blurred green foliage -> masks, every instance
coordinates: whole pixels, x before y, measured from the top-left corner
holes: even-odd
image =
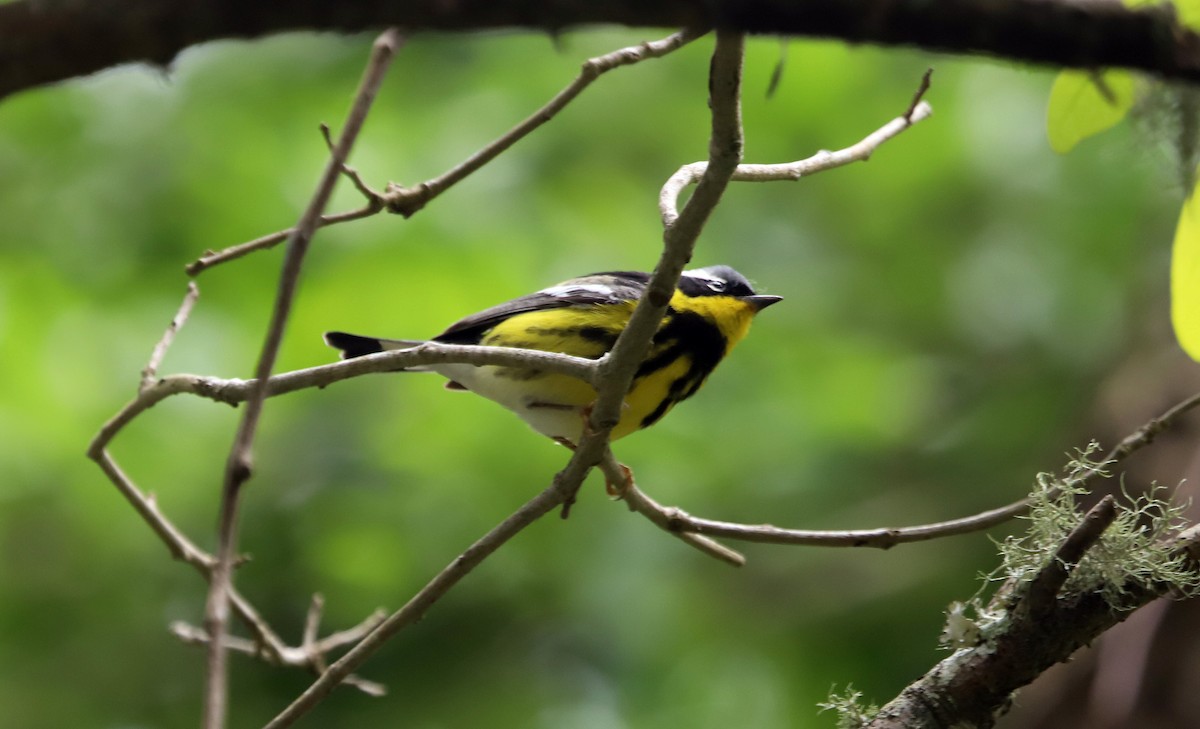
[[[780,43],[760,38],[748,46],[745,109],[747,162],[785,161],[850,144],[905,110],[926,66],[933,65],[933,117],[889,143],[869,162],[790,184],[733,184],[697,248],[696,264],[729,263],[787,301],[771,309],[698,397],[616,449],[651,495],[707,517],[810,528],[894,526],[956,517],[1023,497],[1036,471],[1058,468],[1067,450],[1089,439],[1099,383],[1130,354],[1162,346],[1168,247],[1178,201],[1154,155],[1125,127],[1060,159],[1049,151],[1042,124],[1052,72],[832,43],[790,42],[779,91],[765,98]],[[130,66],[0,103],[0,505],[0,704],[10,727],[193,727],[199,714],[203,655],[166,632],[170,620],[200,621],[205,585],[167,553],[83,453],[96,428],[134,394],[139,371],[185,290],[183,265],[203,253],[289,226],[307,201],[326,154],[316,125],[342,121],[371,39],[299,35],[248,43],[215,43],[186,51],[166,73]],[[871,700],[886,700],[941,656],[935,644],[946,604],[969,596],[996,553],[985,534],[873,552],[744,545],[750,564],[737,571],[693,551],[608,500],[594,477],[568,521],[546,519],[519,536],[369,663],[363,674],[391,687],[385,700],[339,691],[304,726],[507,727],[780,727],[833,725],[814,708],[833,685],[851,682]],[[705,157],[707,38],[669,57],[606,75],[557,119],[407,222],[389,215],[321,231],[310,256],[279,367],[290,370],[331,360],[319,333],[332,327],[396,337],[428,337],[466,313],[586,271],[653,266],[659,249],[658,187],[679,165]],[[568,454],[488,401],[443,391],[434,376],[368,377],[268,403],[242,520],[240,588],[293,640],[314,590],[327,596],[326,628],[348,627],[379,605],[395,608],[467,545],[545,485]],[[555,38],[514,34],[414,37],[399,55],[351,160],[367,181],[414,183],[444,171],[535,109],[571,79],[582,59],[657,35],[592,29]],[[237,411],[183,396],[157,406],[117,438],[113,455],[186,531],[211,548],[220,475]],[[243,378],[254,367],[282,253],[274,249],[200,275],[201,301],[162,369]],[[307,684],[308,676],[234,658],[232,727],[259,726]],[[344,183],[332,209],[359,204]]]

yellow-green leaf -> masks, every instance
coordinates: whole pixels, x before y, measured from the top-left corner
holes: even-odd
[[[1171,266],[1171,315],[1176,336],[1181,346],[1193,360],[1200,361],[1200,203],[1197,199],[1197,193],[1194,189],[1182,208],[1174,241]]]
[[[1177,17],[1181,24],[1193,30],[1200,28],[1200,0],[1174,0]]]
[[[1110,128],[1125,117],[1133,103],[1134,80],[1130,72],[1111,70],[1098,73],[1069,70],[1059,73],[1052,87],[1047,112],[1047,130],[1051,148],[1064,155],[1083,139]]]

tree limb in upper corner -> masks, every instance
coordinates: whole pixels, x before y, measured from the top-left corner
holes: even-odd
[[[281,0],[248,3],[241,0],[20,0],[0,5],[0,97],[28,88],[80,76],[126,62],[168,63],[187,46],[224,38],[254,38],[287,31],[367,31],[397,24],[409,31],[520,28],[556,31],[573,26],[602,23],[631,26],[714,27],[757,33],[834,38],[855,42],[913,46],[958,53],[980,53],[1014,60],[1073,67],[1129,67],[1172,78],[1200,81],[1200,36],[1179,26],[1170,10],[1159,8],[1126,9],[1114,0],[839,0],[612,0],[584,3],[573,0],[315,0],[299,3]]]

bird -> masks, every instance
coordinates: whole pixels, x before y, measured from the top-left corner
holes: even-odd
[[[683,272],[646,354],[635,374],[610,437],[611,442],[658,422],[672,407],[695,394],[719,363],[746,334],[756,313],[780,301],[783,297],[756,293],[748,279],[728,265],[716,265]],[[430,341],[438,343],[523,348],[596,359],[610,351],[628,322],[652,275],[636,271],[609,271],[580,276],[497,305],[460,319]],[[574,377],[533,368],[453,363],[416,366],[403,371],[433,371],[447,378],[446,389],[472,391],[512,411],[536,431],[573,449],[587,430],[586,421],[597,392],[590,384]],[[389,339],[332,331],[324,333],[325,343],[339,350],[343,359],[418,346],[426,341]]]

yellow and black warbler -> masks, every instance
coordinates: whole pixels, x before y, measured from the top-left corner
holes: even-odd
[[[720,265],[683,272],[647,354],[634,376],[620,420],[610,435],[613,440],[655,423],[679,402],[694,394],[721,360],[748,331],[753,316],[782,297],[756,294],[746,278],[728,266]],[[596,359],[611,349],[627,323],[651,276],[647,273],[622,271],[588,274],[478,312],[455,323],[432,341],[443,343],[525,348]],[[537,431],[569,446],[579,442],[584,424],[583,415],[595,399],[595,389],[580,379],[535,369],[461,364],[436,364],[411,369],[437,372],[450,380],[446,388],[472,391],[514,412]],[[420,345],[421,341],[383,339],[328,331],[324,340],[347,358]]]

